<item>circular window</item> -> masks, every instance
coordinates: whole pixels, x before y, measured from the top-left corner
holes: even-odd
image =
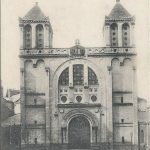
[[[76,99],[78,102],[81,102],[82,98],[81,96],[77,96]]]
[[[67,97],[66,96],[62,96],[61,99],[61,100],[64,104],[67,100]]]
[[[97,99],[97,96],[93,95],[92,94],[91,99],[94,103]]]

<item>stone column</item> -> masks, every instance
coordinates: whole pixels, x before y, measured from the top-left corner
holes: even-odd
[[[122,47],[122,22],[119,22],[118,25],[118,47]]]
[[[49,41],[50,43],[49,34],[49,27],[46,23],[44,26],[44,48],[49,48],[49,44],[50,46]]]
[[[32,24],[32,47],[33,49],[36,48],[36,25],[38,24]]]
[[[107,103],[106,101],[107,109],[106,114],[103,115],[107,115],[107,126],[106,131],[107,129],[106,134],[106,136],[107,140],[106,140],[110,145],[110,150],[114,149],[113,148],[113,118],[112,120],[113,116],[112,99],[112,67],[110,66],[107,67],[108,71],[107,77],[108,79],[106,85],[107,88],[108,86],[107,91]]]
[[[132,90],[133,94],[132,92],[133,96],[132,94],[133,107],[134,111],[133,110],[134,115],[133,120],[133,144],[137,144],[138,146],[138,121],[137,110],[138,112],[137,107],[138,109],[137,102],[137,79],[136,70],[136,66],[133,66],[133,71],[132,69],[133,74],[132,79],[133,77],[133,82],[132,86],[133,84]]]
[[[73,66],[71,63],[69,66],[69,93],[68,98],[69,96],[69,102],[73,102],[74,101],[73,98],[74,89],[73,88]]]
[[[26,115],[25,100],[25,74],[24,61],[22,58],[20,61],[20,96],[21,100],[20,98],[21,113],[21,144],[25,144],[25,139],[24,141],[25,136],[22,134],[26,134],[25,125]]]
[[[86,62],[84,65],[84,76],[83,74],[84,80],[84,99],[85,101],[83,102],[88,101],[89,101],[89,97],[88,86],[88,67]]]
[[[45,67],[46,74],[47,80],[47,90],[45,92],[45,114],[46,112],[45,118],[46,130],[44,131],[46,132],[45,135],[46,133],[45,139],[46,137],[45,141],[46,145],[49,145],[51,142],[51,130],[50,121],[51,123],[50,117],[51,119],[50,112],[51,111],[50,104],[50,68],[49,67]]]
[[[104,36],[105,38],[104,37],[105,41],[106,47],[110,47],[110,25],[105,25],[104,30]]]
[[[84,87],[88,87],[88,67],[86,63],[85,62],[84,69]]]
[[[69,87],[72,88],[73,86],[73,65],[71,63],[69,66]]]

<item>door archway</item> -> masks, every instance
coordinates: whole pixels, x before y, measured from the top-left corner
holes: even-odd
[[[79,149],[80,148],[85,149],[90,147],[90,124],[88,120],[84,117],[80,116],[76,117],[75,117],[69,122],[68,129],[68,136],[69,148],[75,149]]]

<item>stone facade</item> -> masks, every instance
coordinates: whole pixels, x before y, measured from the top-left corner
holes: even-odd
[[[25,17],[19,19],[21,36],[20,57],[21,89],[21,112],[22,136],[21,145],[22,149],[68,149],[101,149],[122,149],[137,148],[138,142],[138,125],[137,112],[136,67],[136,55],[134,39],[134,30],[135,20],[123,7],[118,1],[110,14],[111,15],[105,17],[104,32],[106,44],[105,47],[82,47],[77,39],[76,45],[70,48],[52,48],[53,33],[51,25],[48,18],[43,14],[38,5],[34,6],[27,14]]]

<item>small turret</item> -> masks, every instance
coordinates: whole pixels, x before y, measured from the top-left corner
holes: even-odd
[[[135,46],[134,37],[134,30],[135,20],[134,16],[130,16],[132,15],[120,4],[120,0],[116,0],[116,3],[114,7],[108,16],[105,17],[104,31],[105,39],[106,43],[105,43],[107,47],[133,47]]]
[[[20,48],[23,49],[36,49],[51,48],[52,46],[52,41],[53,33],[51,25],[49,19],[49,17],[46,17],[39,7],[37,2],[36,2],[34,7],[22,18],[19,18],[20,27],[21,35],[21,41]]]

